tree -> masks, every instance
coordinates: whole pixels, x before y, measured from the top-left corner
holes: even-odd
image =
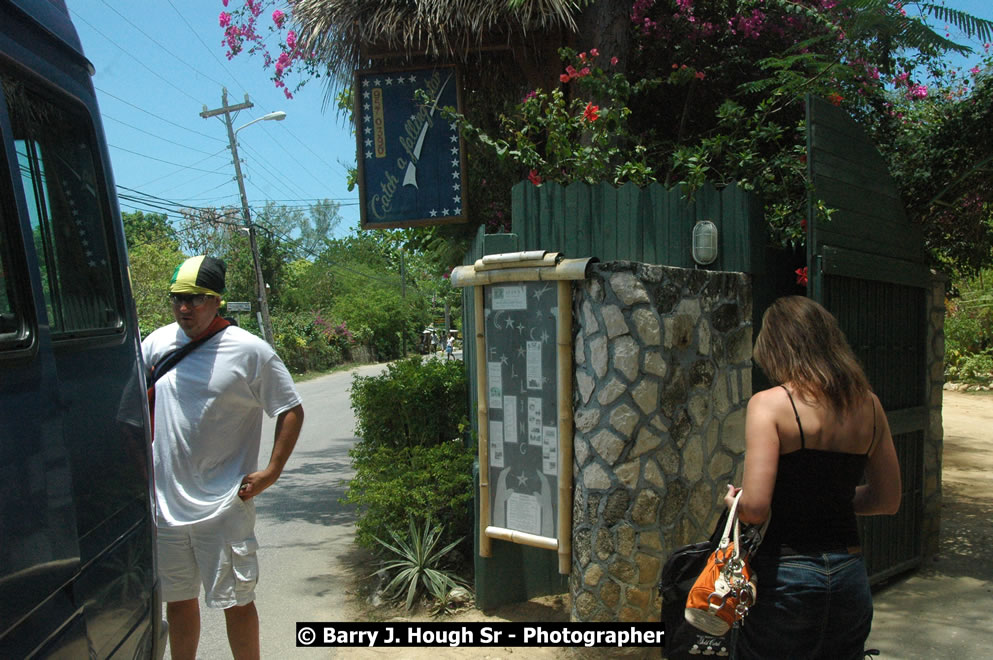
[[[365,52],[401,53],[383,64],[456,60],[463,62],[464,118],[479,139],[469,145],[470,182],[484,193],[469,199],[469,214],[480,224],[490,224],[493,214],[509,212],[509,186],[528,176],[534,181],[584,178],[573,164],[607,160],[608,179],[683,183],[690,193],[705,180],[739,183],[767,199],[766,214],[778,242],[803,242],[804,203],[808,187],[803,159],[803,97],[812,92],[842,106],[871,130],[884,154],[895,155],[905,129],[889,119],[895,104],[924,99],[930,78],[946,53],[968,50],[932,28],[932,21],[954,26],[968,36],[993,41],[993,23],[931,2],[876,0],[767,0],[763,2],[671,0],[579,2],[477,0],[473,2],[300,0],[278,28],[293,31],[294,62],[306,63],[309,72],[329,75],[329,92],[346,85]],[[936,260],[956,264],[966,255],[954,244],[982,232],[983,215],[933,205],[910,211],[921,223]],[[966,181],[990,152],[945,166],[937,161],[918,164],[917,171],[946,170],[922,186],[919,177],[896,177],[908,199],[915,191],[945,188],[937,181]],[[595,157],[575,158],[597,144],[596,117],[624,117]],[[442,237],[452,244],[465,243],[476,227],[430,229],[419,239],[423,245]],[[580,54],[567,50],[568,69],[549,69],[548,49],[573,44],[587,46]],[[583,75],[595,45],[603,75]],[[482,48],[496,40],[512,45],[511,52]],[[922,150],[920,157],[946,158],[949,151]],[[631,17],[627,33],[617,28],[622,15]],[[610,93],[624,89],[633,92],[617,101]],[[949,225],[968,223],[968,230],[949,232]],[[985,208],[991,199],[982,195],[975,208]],[[564,123],[579,127],[571,134],[560,130]],[[969,134],[957,134],[963,149]]]
[[[166,216],[162,214],[144,214],[140,212],[122,214],[126,240],[129,247],[129,262],[132,288],[141,334],[146,335],[155,329],[174,321],[167,298],[169,283],[174,270],[186,257],[180,250],[176,233],[169,224]]]

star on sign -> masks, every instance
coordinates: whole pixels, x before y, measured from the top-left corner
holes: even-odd
[[[508,317],[507,321],[505,323],[505,327],[512,329],[515,327],[515,323],[513,318]]]
[[[522,471],[521,475],[517,477],[518,482],[518,486],[524,487],[527,483],[528,479],[525,475],[523,471]]]
[[[504,355],[500,355],[500,360],[501,364],[508,364],[509,360],[508,356]]]
[[[444,208],[442,211],[442,215],[444,216],[448,216],[449,214],[449,210],[448,208]]]
[[[363,79],[362,83],[362,87],[368,87],[369,84],[369,80],[367,79]]]
[[[453,203],[457,204],[460,203],[460,196],[454,196],[453,199]]]
[[[374,86],[378,87],[381,83],[380,78],[379,80],[378,78],[374,80]]]
[[[373,146],[371,145],[373,144],[371,139],[366,139],[365,142],[365,146],[369,147]]]
[[[457,135],[454,135],[450,136],[450,141],[452,142],[456,142],[458,141],[458,137]]]
[[[364,91],[363,94],[363,98],[367,98],[366,99],[370,98],[371,95],[369,91]],[[364,85],[366,84],[364,81]]]
[[[437,210],[433,209],[430,212],[430,216],[433,217],[437,216]]]
[[[458,154],[458,147],[454,147],[451,149],[451,153],[454,154]]]
[[[414,75],[410,75],[408,79],[410,83],[412,83],[416,82],[416,78]]]
[[[386,79],[386,83],[388,86],[392,85],[393,81],[393,79],[388,77]]]

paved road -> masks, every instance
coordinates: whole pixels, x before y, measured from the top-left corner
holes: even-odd
[[[356,440],[354,433],[355,420],[349,404],[348,393],[353,373],[368,376],[384,371],[385,365],[369,365],[298,384],[305,406],[305,424],[296,448],[278,482],[258,498],[256,530],[260,545],[259,555],[261,579],[257,589],[257,606],[260,613],[262,658],[279,658],[305,654],[311,658],[331,656],[328,651],[296,649],[294,636],[296,622],[347,620],[345,588],[353,571],[369,571],[369,566],[355,567],[354,512],[338,502],[346,490],[343,482],[352,476],[348,452]],[[206,609],[201,600],[202,631],[198,657],[207,660],[230,658],[222,611]],[[263,441],[260,463],[264,464],[270,452],[274,422],[267,419],[263,427]]]

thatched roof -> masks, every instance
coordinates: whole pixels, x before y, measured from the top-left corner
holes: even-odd
[[[399,57],[425,56],[446,59],[462,59],[468,53],[501,39],[506,45],[512,37],[548,30],[575,30],[574,14],[585,0],[520,0],[510,9],[511,0],[296,0],[293,4],[293,14],[298,32],[298,40],[325,62],[336,84],[349,84],[354,69],[366,67],[369,58],[391,53]]]

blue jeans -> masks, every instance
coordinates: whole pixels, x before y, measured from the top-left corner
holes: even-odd
[[[757,601],[744,619],[734,644],[734,657],[743,660],[802,660],[807,659],[860,660],[864,658],[864,645],[869,633],[873,614],[871,594],[862,556],[845,553],[824,553],[784,556],[776,558],[757,558],[752,564],[758,575]]]

